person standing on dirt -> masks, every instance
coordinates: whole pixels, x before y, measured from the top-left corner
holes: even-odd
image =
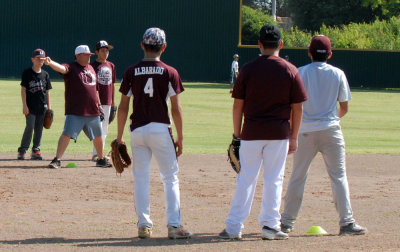
[[[49,168],[57,169],[61,167],[61,159],[70,142],[70,138],[76,141],[78,136],[82,130],[93,143],[97,151],[98,157],[96,164],[97,167],[111,167],[111,165],[103,153],[103,143],[101,121],[102,108],[97,90],[96,81],[96,72],[90,64],[90,56],[93,55],[87,45],[78,45],[75,50],[75,61],[70,63],[60,64],[54,61],[50,57],[46,57],[44,63],[56,71],[63,75],[65,87],[65,118],[64,129],[59,139],[55,158],[49,163]]]
[[[367,229],[355,223],[351,206],[345,163],[345,144],[339,121],[348,111],[348,101],[352,98],[346,76],[343,71],[327,63],[332,56],[331,42],[327,36],[317,35],[310,42],[308,54],[313,62],[298,69],[309,98],[303,105],[303,116],[298,143],[298,151],[294,154],[293,169],[286,194],[284,211],[281,220],[281,230],[286,233],[291,232],[301,207],[305,185],[311,162],[318,152],[322,153],[331,182],[334,202],[340,218],[340,235],[358,235],[367,233]]]
[[[184,91],[180,76],[176,69],[161,61],[161,56],[167,46],[165,30],[155,27],[145,30],[141,46],[145,56],[142,60],[132,65],[125,71],[119,91],[121,92],[121,99],[118,111],[118,127],[117,142],[123,142],[123,134],[129,111],[130,100],[132,99],[133,111],[130,117],[130,131],[132,155],[132,168],[134,179],[134,194],[135,208],[138,219],[138,237],[144,239],[152,236],[153,223],[150,216],[150,201],[149,197],[150,179],[150,165],[153,154],[157,161],[162,181],[164,185],[165,205],[167,219],[168,237],[172,239],[184,239],[192,237],[192,233],[181,225],[181,215],[180,194],[178,174],[178,157],[183,153],[183,117],[179,94]],[[171,114],[177,136],[175,141],[173,140],[170,116]],[[167,105],[170,100],[170,106]]]
[[[262,204],[259,216],[259,223],[262,230],[262,239],[268,240],[287,239],[288,235],[280,231],[280,209],[282,189],[286,159],[288,154],[296,152],[298,131],[300,126],[302,113],[302,104],[307,98],[298,70],[294,65],[279,57],[279,53],[283,45],[280,28],[270,24],[262,27],[260,31],[258,44],[262,55],[242,67],[234,87],[232,96],[234,100],[233,107],[233,120],[234,138],[240,138],[240,148],[239,152],[241,169],[238,175],[235,193],[231,208],[225,223],[225,229],[219,234],[219,238],[241,240],[244,223],[249,216],[256,189],[257,181],[261,168],[263,175]]]
[[[25,160],[25,154],[29,147],[32,137],[33,132],[33,144],[31,156],[31,160],[42,160],[40,149],[45,113],[46,109],[50,109],[50,89],[52,89],[49,74],[42,69],[46,55],[44,50],[38,48],[32,52],[31,60],[34,66],[23,71],[21,81],[21,95],[23,107],[23,113],[26,118],[26,125],[18,152],[17,160]]]

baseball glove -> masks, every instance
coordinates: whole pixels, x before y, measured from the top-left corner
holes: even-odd
[[[50,129],[51,126],[53,121],[54,115],[54,111],[50,109],[47,109],[45,112],[44,122],[43,124],[44,128],[49,129]]]
[[[131,163],[131,159],[128,153],[126,144],[122,143],[119,143],[116,138],[111,144],[111,156],[113,164],[114,167],[117,173],[121,174],[124,170],[124,168],[127,168]]]
[[[115,119],[117,108],[117,106],[112,106],[110,111],[109,122],[110,123]]]
[[[239,153],[240,145],[240,138],[238,138],[233,135],[233,138],[231,144],[229,144],[227,152],[228,152],[228,160],[230,163],[233,169],[236,173],[239,173],[241,168],[240,163]]]

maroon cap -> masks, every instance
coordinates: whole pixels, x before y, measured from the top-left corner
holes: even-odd
[[[36,49],[32,52],[32,58],[38,57],[42,58],[46,57],[45,54],[44,50],[40,49],[40,48]]]
[[[331,42],[329,38],[327,36],[323,35],[318,35],[313,37],[309,46],[309,50],[310,52],[323,53],[330,53],[332,50],[331,46]]]

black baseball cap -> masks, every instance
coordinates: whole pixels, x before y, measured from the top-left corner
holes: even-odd
[[[109,50],[113,49],[114,48],[113,46],[108,44],[107,41],[103,40],[100,40],[100,41],[96,43],[96,51],[99,50],[104,47],[108,49]]]
[[[270,24],[263,26],[260,31],[260,33],[259,40],[262,42],[278,42],[280,39],[281,41],[281,33],[280,28],[274,25]]]

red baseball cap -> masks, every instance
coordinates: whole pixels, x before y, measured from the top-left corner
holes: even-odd
[[[38,57],[42,58],[46,57],[45,55],[45,51],[39,48],[37,49],[35,49],[32,53],[32,58]]]
[[[323,53],[330,53],[332,50],[330,38],[324,35],[318,35],[313,37],[309,46],[309,50],[310,52]]]

